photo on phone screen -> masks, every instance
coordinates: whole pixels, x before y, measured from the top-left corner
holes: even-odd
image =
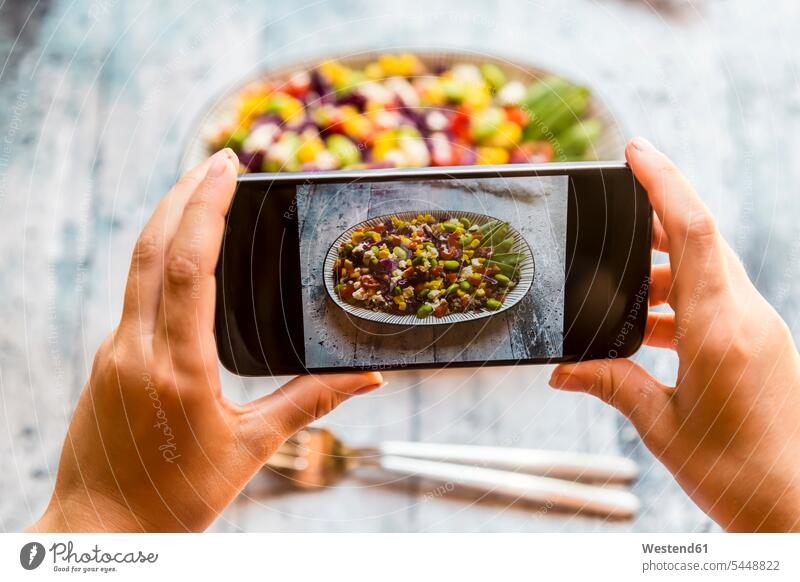
[[[240,375],[272,375],[369,369],[402,369],[506,365],[629,356],[640,347],[644,332],[650,264],[651,209],[646,195],[623,162],[515,166],[368,170],[287,175],[269,174],[241,176],[228,216],[217,272],[216,340],[221,363]]]
[[[310,368],[361,367],[402,367],[409,364],[448,364],[455,361],[477,362],[558,357],[562,356],[568,180],[566,176],[526,176],[436,180],[298,184],[297,203],[305,362]]]

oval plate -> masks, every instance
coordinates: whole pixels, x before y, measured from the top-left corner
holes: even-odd
[[[327,293],[333,302],[347,313],[359,318],[386,324],[411,326],[430,325],[442,325],[466,322],[497,315],[508,310],[518,303],[528,292],[532,286],[535,270],[535,263],[530,246],[523,236],[510,223],[507,237],[513,237],[514,241],[510,252],[523,253],[528,257],[519,263],[520,278],[518,283],[507,295],[501,308],[494,311],[484,310],[459,313],[450,313],[441,318],[431,315],[424,319],[417,318],[415,314],[401,315],[374,310],[349,304],[341,300],[334,290],[333,271],[340,244],[349,239],[354,231],[362,227],[380,224],[393,216],[406,220],[413,219],[421,213],[430,214],[439,221],[454,217],[467,217],[473,225],[480,225],[493,220],[501,219],[478,213],[457,211],[431,210],[423,211],[410,211],[388,214],[368,219],[350,227],[333,242],[326,255],[323,266],[324,280]]]

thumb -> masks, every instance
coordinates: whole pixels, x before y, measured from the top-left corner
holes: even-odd
[[[648,445],[664,442],[669,439],[673,431],[669,428],[670,414],[669,407],[672,390],[656,380],[640,366],[627,359],[608,359],[588,361],[572,364],[562,364],[556,367],[550,380],[550,385],[557,389],[591,394],[617,409],[629,419]]]
[[[298,376],[272,393],[256,400],[247,405],[242,421],[243,436],[258,449],[266,447],[269,453],[285,440],[312,422],[326,415],[351,396],[368,392],[385,385],[381,374],[377,372],[365,372],[323,375],[310,375]]]

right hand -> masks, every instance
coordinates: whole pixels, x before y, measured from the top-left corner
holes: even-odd
[[[675,313],[649,312],[646,344],[677,351],[679,364],[676,387],[666,387],[630,360],[602,360],[558,365],[550,381],[554,387],[593,394],[623,412],[631,421],[650,450],[662,461],[693,500],[724,528],[734,531],[800,531],[800,358],[787,325],[753,286],[737,256],[719,233],[712,215],[673,163],[644,139],[636,139],[627,146],[626,154],[631,167],[646,191],[657,216],[654,226],[654,249],[669,252],[670,264],[653,266],[649,305],[668,303]]]

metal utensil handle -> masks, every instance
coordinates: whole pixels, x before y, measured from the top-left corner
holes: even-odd
[[[385,456],[379,460],[380,467],[390,472],[423,477],[462,487],[493,493],[516,499],[522,499],[551,507],[568,508],[577,511],[584,511],[622,518],[629,518],[636,514],[640,506],[638,498],[630,492],[617,489],[582,484],[545,477],[486,468],[403,457]]]
[[[634,481],[638,474],[638,465],[631,459],[615,456],[519,448],[444,444],[396,441],[385,441],[378,446],[378,451],[382,454],[457,463],[466,463],[483,467],[503,469],[574,480],[588,480],[622,482]]]

